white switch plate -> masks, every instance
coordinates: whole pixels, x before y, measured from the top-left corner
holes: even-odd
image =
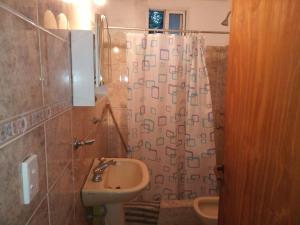
[[[39,190],[39,183],[38,168],[38,164],[37,155],[31,155],[31,156],[27,158],[22,162],[22,167],[21,165],[22,170],[22,174],[23,192],[23,198],[24,204],[29,204],[38,192]]]

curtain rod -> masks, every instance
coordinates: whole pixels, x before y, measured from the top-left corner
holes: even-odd
[[[180,33],[195,33],[212,34],[229,34],[229,32],[225,31],[206,31],[188,30],[181,30],[163,29],[155,29],[143,28],[125,27],[110,26],[108,27],[104,27],[104,29],[110,29],[127,30],[142,31],[146,32],[148,31],[159,32],[163,32]]]

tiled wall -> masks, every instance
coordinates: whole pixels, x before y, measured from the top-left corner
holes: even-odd
[[[80,197],[80,190],[83,185],[95,158],[106,157],[108,156],[108,138],[107,134],[108,126],[108,114],[101,115],[104,109],[108,99],[104,97],[96,102],[96,107],[73,107],[73,136],[81,140],[89,140],[94,139],[95,143],[91,145],[86,145],[81,147],[77,150],[74,150],[74,164],[75,186],[75,217],[76,225],[80,225],[91,224],[92,222],[91,218],[89,218],[89,211],[82,204]],[[102,119],[102,123],[98,122],[97,124],[93,123],[93,118]]]
[[[69,6],[58,0],[0,0],[0,28],[1,32],[0,39],[0,225],[36,225],[40,224],[63,225],[74,224],[74,203],[72,157],[72,137],[71,82],[69,51],[69,30],[51,30],[47,33],[44,29],[46,10],[52,11],[54,21],[61,12],[68,18],[69,12]],[[20,171],[21,162],[31,154],[36,154],[38,158],[39,174],[39,192],[29,205],[24,205],[22,201],[22,195]],[[23,15],[23,19],[18,17],[19,12]]]
[[[80,190],[83,186],[90,169],[95,158],[108,157],[125,157],[125,152],[123,148],[115,126],[113,123],[111,115],[105,108],[107,103],[111,103],[107,97],[103,97],[96,101],[96,107],[73,107],[73,121],[72,125],[73,129],[73,136],[81,140],[89,140],[94,139],[95,143],[91,145],[81,146],[78,150],[74,150],[74,167],[75,189],[75,217],[76,225],[87,225],[92,224],[91,210],[83,206],[80,197]],[[114,115],[118,121],[123,117],[118,110],[114,110]],[[93,118],[102,119],[103,122],[93,123]],[[124,128],[121,122],[120,127],[123,132]]]
[[[212,46],[208,46],[206,49],[206,62],[208,70],[209,77],[210,83],[213,109],[213,113],[215,122],[215,138],[217,162],[219,164],[223,162],[222,152],[224,144],[224,127],[225,105],[226,83],[227,62],[228,52],[228,47]]]
[[[112,47],[110,62],[108,56],[109,45],[107,39],[105,43],[104,54],[104,76],[107,81],[108,85],[108,97],[114,114],[123,136],[127,142],[128,137],[127,114],[127,84],[124,80],[127,73],[126,56],[126,36],[124,32],[121,32],[112,30],[110,31],[111,43],[111,49]],[[109,125],[108,136],[109,140],[108,145],[110,149],[114,149],[114,155],[119,156],[124,156],[126,155],[118,134],[112,120],[109,116],[108,125]],[[119,52],[114,52],[113,50],[116,46],[119,50]],[[119,80],[121,75],[122,81]]]

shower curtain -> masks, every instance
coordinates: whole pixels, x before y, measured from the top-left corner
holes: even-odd
[[[143,161],[148,165],[150,176],[150,182],[147,188],[142,194],[142,200],[181,199],[189,199],[199,196],[216,195],[216,180],[213,170],[215,163],[215,151],[212,108],[209,81],[204,56],[204,40],[201,36],[191,35],[186,36],[161,34],[132,34],[127,34],[127,62],[129,79],[128,86],[128,120],[129,136],[128,140],[129,150],[129,156]]]

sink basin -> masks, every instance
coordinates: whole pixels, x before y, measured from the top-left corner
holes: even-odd
[[[130,200],[137,196],[149,183],[149,175],[147,167],[143,162],[138,160],[125,158],[107,158],[106,161],[110,160],[112,159],[116,161],[116,165],[111,165],[104,171],[101,182],[96,182],[92,181],[93,173],[93,169],[99,164],[99,160],[95,159],[86,181],[82,189],[82,198],[84,206],[98,206],[106,204],[119,203],[125,202]]]

